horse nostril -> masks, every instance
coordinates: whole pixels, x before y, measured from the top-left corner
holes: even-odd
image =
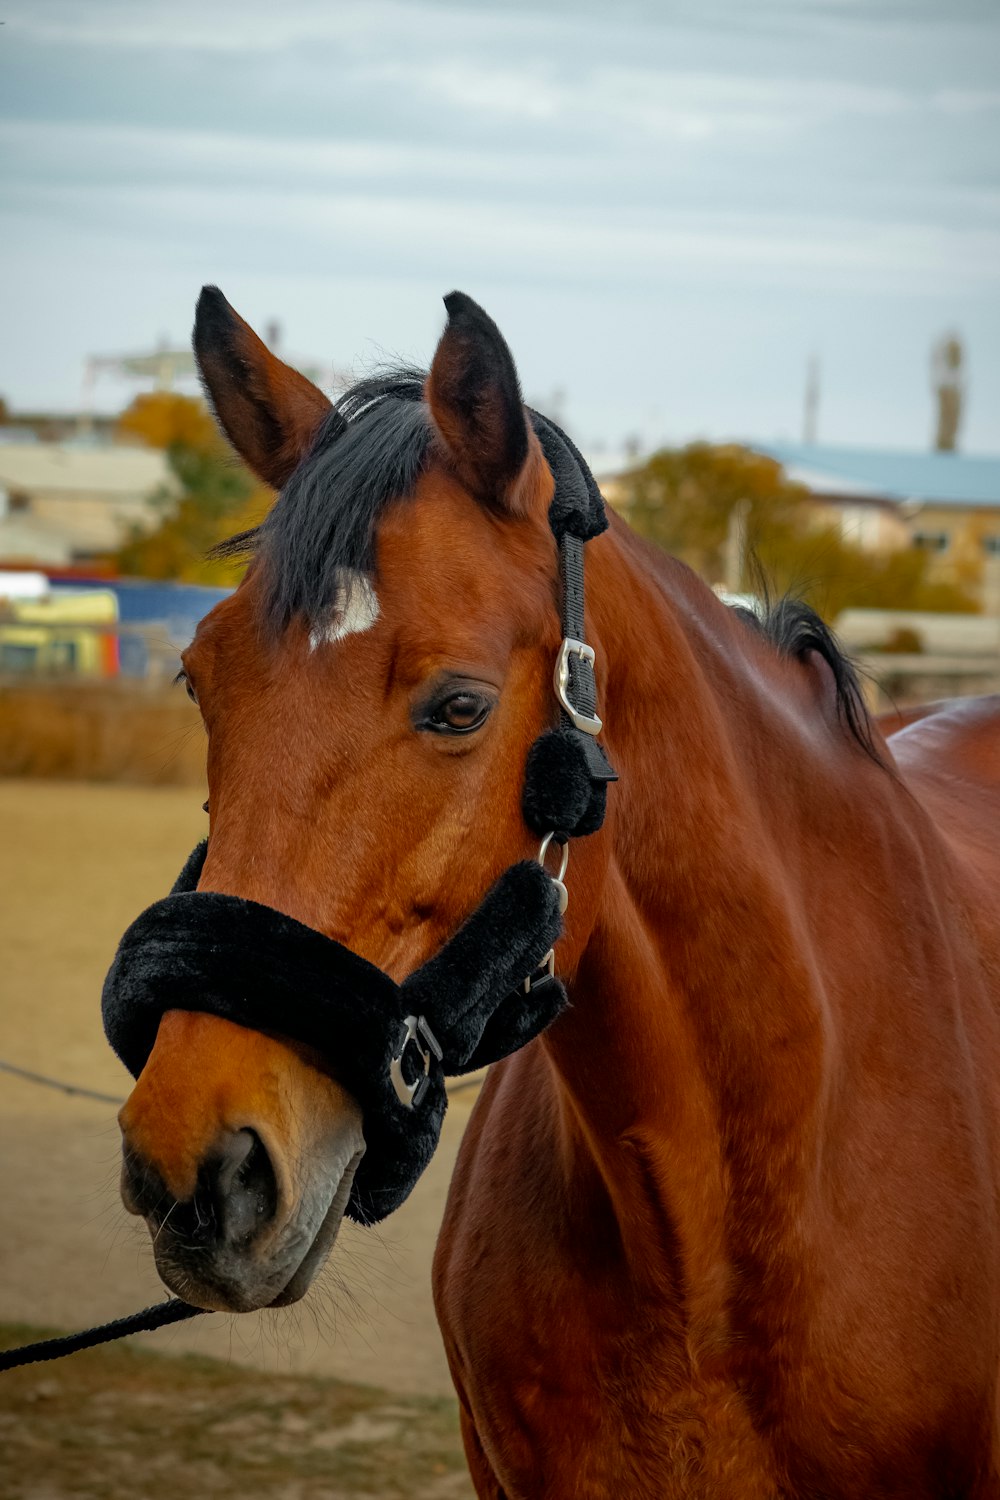
[[[138,1216],[161,1220],[174,1202],[160,1173],[139,1154],[127,1146],[123,1146],[121,1185],[121,1192],[124,1205],[127,1211]]]
[[[231,1244],[246,1243],[272,1220],[277,1208],[277,1184],[268,1153],[254,1131],[245,1128],[233,1134],[226,1142],[222,1154],[214,1159],[209,1168],[210,1181],[204,1184],[208,1190],[219,1237]]]
[[[122,1197],[128,1211],[145,1217],[158,1235],[161,1228],[168,1240],[202,1248],[225,1244],[242,1249],[272,1221],[277,1210],[278,1193],[275,1175],[266,1149],[254,1131],[245,1129],[227,1134],[200,1166],[193,1196],[179,1201],[172,1196],[158,1170],[129,1148],[123,1153]]]

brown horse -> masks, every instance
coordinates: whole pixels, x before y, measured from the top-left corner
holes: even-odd
[[[1000,703],[955,704],[909,725],[887,744],[865,714],[850,669],[809,611],[782,605],[761,625],[726,607],[695,576],[615,521],[588,549],[588,613],[609,755],[620,774],[602,831],[572,843],[569,907],[556,953],[573,1005],[543,1036],[491,1070],[465,1136],[436,1256],[435,1291],[477,1493],[493,1497],[752,1500],[756,1497],[997,1496],[1000,1347],[1000,922]],[[244,584],[205,620],[183,666],[208,730],[211,836],[200,888],[263,901],[347,945],[400,979],[438,950],[503,869],[536,850],[519,804],[528,748],[554,715],[550,676],[559,641],[555,545],[546,518],[554,484],[519,400],[510,353],[486,316],[450,320],[416,401],[412,372],[358,387],[335,417],[317,389],[278,361],[212,289],[200,302],[195,347],[216,414],[238,453],[282,494],[260,534]],[[334,1240],[364,1141],[360,1109],[334,1080],[337,1061],[207,1014],[170,1011],[122,1117],[125,1203],[148,1215],[162,1276],[190,1301],[239,1310],[300,1297]],[[194,1247],[189,1230],[207,1175],[218,1217]]]

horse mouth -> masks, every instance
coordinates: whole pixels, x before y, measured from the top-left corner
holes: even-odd
[[[269,1305],[273,1307],[289,1306],[303,1297],[333,1248],[338,1236],[353,1184],[355,1174],[364,1152],[363,1147],[352,1159],[346,1168],[325,1216],[311,1245],[285,1288]]]
[[[208,1249],[191,1244],[182,1236],[173,1234],[168,1220],[158,1227],[147,1220],[153,1239],[154,1258],[160,1277],[169,1290],[186,1301],[207,1310],[240,1313],[293,1305],[304,1296],[336,1243],[352,1189],[355,1173],[364,1153],[363,1145],[347,1163],[313,1234],[303,1248],[304,1227],[302,1221],[312,1216],[302,1210],[266,1248],[266,1254],[256,1253],[254,1245]]]

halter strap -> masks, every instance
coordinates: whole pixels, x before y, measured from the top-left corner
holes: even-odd
[[[597,736],[604,726],[597,712],[595,653],[586,641],[584,544],[605,531],[608,525],[603,499],[588,466],[570,438],[547,417],[529,409],[529,416],[556,484],[548,518],[559,550],[561,645],[554,665],[553,684],[560,711],[558,728],[543,734],[529,752],[521,804],[527,823],[542,836],[554,832],[559,841],[597,831],[604,820],[607,784],[618,779]]]

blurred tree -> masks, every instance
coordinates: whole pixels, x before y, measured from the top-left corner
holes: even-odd
[[[661,450],[623,480],[622,507],[632,526],[665,549],[684,560],[709,581],[721,581],[727,573],[727,551],[735,514],[751,546],[780,537],[786,541],[796,529],[796,515],[802,510],[807,491],[788,482],[777,462],[739,447],[695,443],[679,450]]]
[[[711,583],[724,582],[734,592],[754,590],[753,566],[734,577],[734,538],[744,539],[775,592],[791,592],[806,599],[829,620],[849,606],[974,611],[976,603],[959,588],[927,579],[929,556],[915,547],[888,553],[872,553],[845,541],[836,526],[816,526],[806,488],[790,482],[777,462],[740,447],[696,443],[682,449],[660,451],[622,480],[616,504],[636,530],[686,562]]]
[[[935,439],[935,450],[951,452],[956,450],[964,400],[964,350],[960,339],[954,334],[947,334],[939,340],[932,351],[932,376],[937,404]]]
[[[159,525],[149,533],[135,530],[116,555],[115,562],[123,573],[145,577],[227,585],[237,580],[240,571],[233,563],[210,560],[206,555],[217,542],[259,523],[273,500],[272,492],[254,478],[224,441],[203,401],[170,392],[158,392],[138,396],[117,422],[118,434],[164,450],[177,483],[175,490],[165,490],[153,500],[163,515]]]
[[[165,450],[180,446],[202,452],[223,454],[228,452],[208,408],[202,400],[168,391],[157,391],[138,395],[119,417],[116,426],[116,435],[121,438],[138,441],[154,448]]]

